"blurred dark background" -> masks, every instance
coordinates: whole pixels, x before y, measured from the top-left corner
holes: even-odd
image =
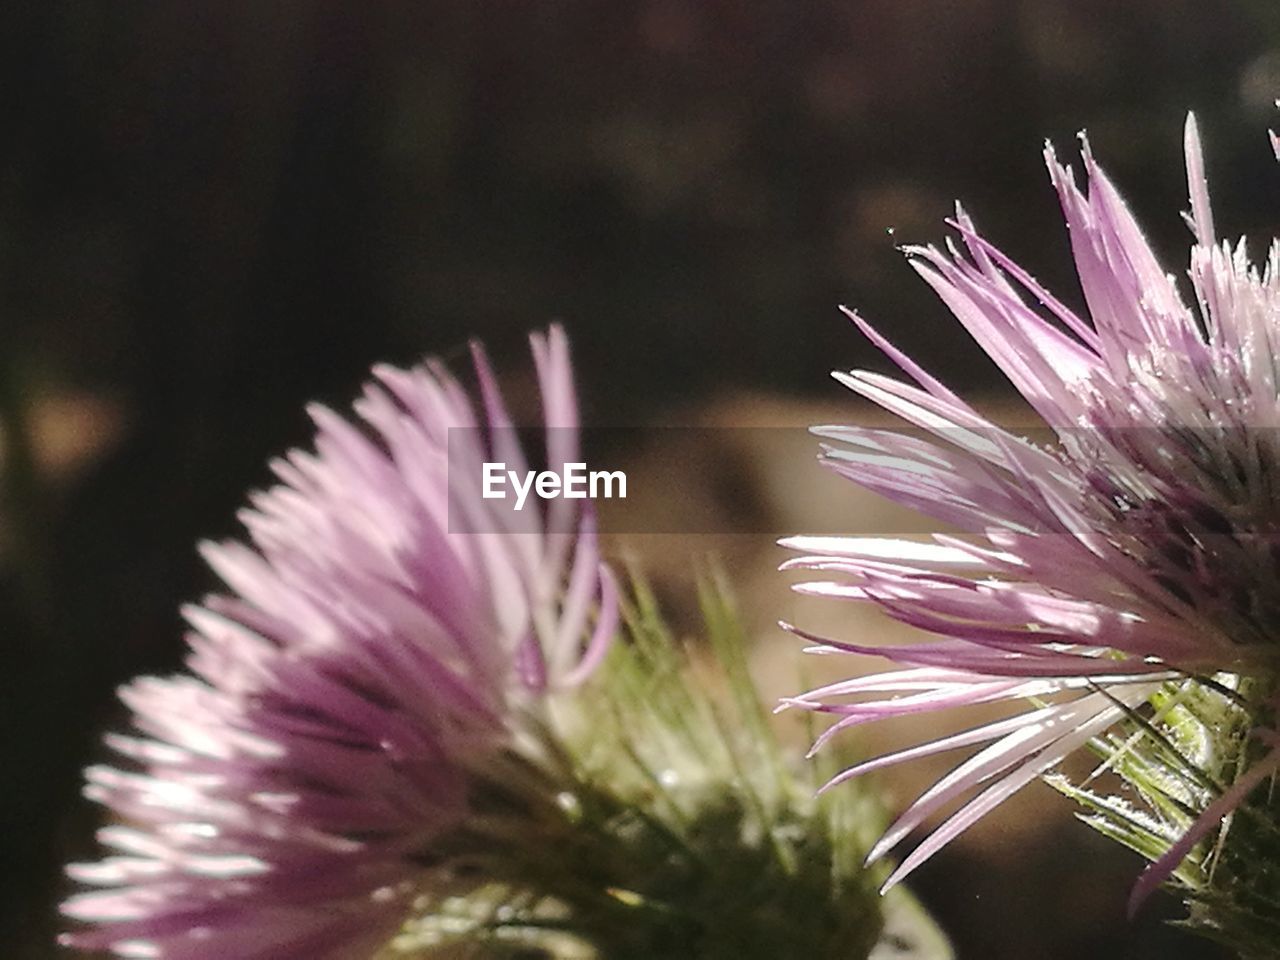
[[[373,360],[408,362],[427,352],[458,356],[467,336],[483,336],[502,362],[523,355],[525,329],[559,319],[569,326],[593,422],[654,422],[726,390],[833,396],[827,368],[878,362],[834,310],[848,301],[959,387],[993,390],[996,377],[894,251],[894,242],[939,239],[953,198],[962,197],[984,230],[1073,302],[1078,299],[1040,149],[1048,136],[1066,153],[1083,126],[1173,268],[1185,259],[1180,129],[1186,108],[1201,112],[1220,229],[1262,237],[1275,231],[1280,194],[1265,135],[1280,88],[1280,7],[1270,0],[964,0],[498,0],[396,3],[323,0],[135,3],[47,0],[7,5],[0,17],[0,406],[4,432],[0,518],[0,633],[7,651],[2,693],[0,955],[50,957],[59,863],[85,853],[96,812],[78,800],[79,768],[94,757],[101,727],[118,720],[112,688],[133,673],[176,666],[181,648],[177,605],[211,586],[191,547],[198,537],[230,534],[244,490],[266,480],[265,458],[308,437],[304,400],[346,401]],[[1137,929],[1085,897],[1043,899],[1060,887],[1042,852],[1003,882],[1013,898],[984,902],[971,892],[998,881],[962,860],[921,882],[966,957],[1212,957],[1150,918]],[[1004,932],[1054,912],[1102,909],[1106,919],[1038,952],[1001,953]],[[1090,850],[1102,842],[1081,828],[1069,842]]]

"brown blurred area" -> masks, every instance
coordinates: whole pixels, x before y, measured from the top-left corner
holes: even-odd
[[[833,308],[853,304],[951,384],[999,398],[998,377],[903,264],[894,243],[939,240],[953,198],[962,197],[982,228],[1070,302],[1079,300],[1040,150],[1047,136],[1066,154],[1083,127],[1173,268],[1185,258],[1180,133],[1185,109],[1200,111],[1219,226],[1258,238],[1274,234],[1280,194],[1264,135],[1280,88],[1280,11],[1271,0],[965,0],[616,0],[155,3],[51,0],[6,6],[0,19],[0,630],[6,648],[0,766],[0,956],[51,957],[59,863],[87,853],[96,812],[77,799],[79,768],[97,756],[100,730],[121,719],[111,691],[133,673],[174,668],[181,654],[178,605],[213,586],[192,550],[197,537],[232,535],[245,489],[267,482],[266,458],[307,438],[304,401],[347,402],[372,361],[410,362],[426,352],[461,360],[467,336],[482,336],[507,370],[523,361],[525,329],[560,319],[571,331],[589,422],[658,424],[705,416],[730,425],[852,419],[858,414],[825,374],[831,366],[884,365]],[[1036,787],[920,872],[917,885],[969,957],[1213,957],[1151,916],[1126,926],[1119,911],[1136,865],[1081,826],[1047,788]],[[651,509],[747,510],[809,530],[830,510],[881,518],[883,507],[840,485],[817,487],[812,451],[772,449],[697,456]],[[689,559],[720,551],[738,582],[782,693],[799,646],[769,626],[778,616],[880,632],[844,610],[795,610],[770,539],[663,538],[633,541],[679,614]],[[904,802],[930,770],[887,785]],[[869,734],[869,751],[920,731]]]

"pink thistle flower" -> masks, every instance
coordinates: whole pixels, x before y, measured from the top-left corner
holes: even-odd
[[[1040,446],[997,426],[931,376],[852,311],[851,320],[916,382],[911,384],[865,371],[834,374],[842,384],[919,428],[923,438],[855,427],[819,427],[825,463],[846,477],[959,530],[924,542],[878,538],[794,537],[782,543],[804,554],[783,566],[832,574],[831,579],[797,585],[802,593],[875,603],[892,617],[940,637],[933,641],[889,649],[814,637],[817,653],[879,653],[902,669],[835,683],[783,702],[836,717],[818,745],[840,730],[877,719],[976,704],[1035,699],[1041,703],[1024,713],[859,764],[836,777],[833,784],[891,764],[963,747],[982,748],[914,802],[872,850],[871,860],[885,855],[935,812],[978,790],[898,866],[886,886],[895,884],[1005,799],[1140,706],[1167,681],[1195,673],[1271,671],[1276,665],[1275,629],[1280,622],[1280,388],[1277,383],[1280,330],[1280,245],[1273,244],[1262,269],[1250,263],[1243,245],[1216,241],[1196,123],[1190,116],[1184,133],[1191,211],[1190,301],[1161,268],[1135,220],[1082,139],[1087,191],[1047,147],[1046,161],[1064,212],[1089,319],[1069,309],[978,233],[962,208],[950,222],[960,237],[945,249],[909,247],[912,264],[1053,432],[1054,444]],[[1188,850],[1280,762],[1275,749],[1202,814],[1179,843],[1149,867],[1134,894],[1136,902],[1171,874]]]
[[[183,611],[191,626],[188,676],[137,679],[120,692],[134,716],[137,735],[107,737],[129,767],[91,767],[85,793],[121,819],[98,836],[115,854],[67,869],[73,879],[103,889],[77,893],[62,906],[65,914],[86,924],[62,940],[81,949],[110,949],[123,956],[177,958],[337,958],[372,954],[398,929],[417,893],[421,858],[433,840],[466,819],[472,778],[519,738],[527,711],[536,711],[544,693],[576,684],[599,662],[616,627],[616,589],[599,557],[592,514],[564,500],[514,513],[508,501],[482,499],[477,464],[490,458],[524,463],[485,353],[473,347],[481,398],[479,414],[459,384],[435,361],[409,371],[380,366],[355,408],[356,424],[318,405],[310,410],[317,427],[314,453],[295,451],[271,465],[281,484],[254,497],[242,516],[250,542],[203,545],[202,553],[230,590]],[[555,470],[577,457],[577,413],[566,337],[555,327],[531,337],[547,429],[547,466]]]

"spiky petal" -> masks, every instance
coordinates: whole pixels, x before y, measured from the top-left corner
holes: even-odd
[[[471,467],[488,458],[523,461],[488,363],[478,346],[473,352],[482,400],[479,414],[461,386],[436,362],[409,371],[380,366],[355,408],[357,423],[317,405],[310,411],[317,428],[314,452],[295,451],[271,465],[280,482],[241,513],[249,541],[203,545],[202,553],[229,589],[183,611],[191,625],[189,675],[139,679],[121,690],[138,734],[107,739],[130,763],[89,769],[86,793],[124,822],[101,830],[100,841],[116,854],[68,869],[75,880],[105,889],[75,894],[62,909],[86,925],[63,938],[69,945],[138,957],[314,960],[371,954],[398,927],[416,890],[419,858],[432,840],[467,816],[470,778],[519,733],[519,708],[545,691],[578,682],[598,659],[616,624],[613,581],[599,559],[592,517],[561,502],[543,515],[533,504],[516,514],[507,500],[484,500]],[[566,337],[555,327],[531,338],[548,430],[547,461],[553,470],[576,457],[577,418]],[[595,634],[583,644],[592,608],[599,605]]]
[[[942,750],[989,744],[918,799],[872,853],[887,853],[930,814],[979,786],[983,789],[905,860],[889,882],[900,879],[1001,801],[1140,705],[1166,680],[1184,671],[1272,673],[1280,655],[1280,392],[1277,388],[1277,332],[1280,328],[1280,253],[1274,243],[1261,270],[1249,262],[1243,245],[1216,241],[1197,127],[1191,116],[1184,131],[1191,209],[1190,304],[1160,265],[1134,219],[1082,138],[1086,190],[1047,147],[1045,160],[1065,214],[1088,317],[1077,315],[979,234],[961,208],[952,222],[960,242],[906,250],[914,266],[1047,425],[1051,442],[1041,445],[999,427],[927,373],[853,312],[851,320],[916,382],[912,384],[860,370],[835,376],[842,384],[919,428],[912,435],[853,427],[819,427],[825,463],[837,472],[959,531],[927,541],[797,537],[782,542],[803,555],[785,564],[831,577],[798,585],[801,592],[874,603],[890,616],[941,638],[903,647],[879,648],[816,638],[818,652],[880,653],[905,669],[830,685],[784,703],[836,715],[833,731],[879,718],[1029,697],[1046,702],[1026,713],[855,767],[836,779]],[[1211,809],[1206,831],[1243,795],[1236,789]],[[1177,860],[1155,864],[1151,877],[1166,877]]]

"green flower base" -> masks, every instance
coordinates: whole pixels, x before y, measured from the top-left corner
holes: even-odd
[[[623,638],[589,686],[553,703],[536,721],[537,741],[516,746],[501,773],[487,772],[475,795],[478,817],[429,853],[429,876],[418,919],[408,924],[388,955],[439,958],[481,957],[728,960],[798,957],[891,960],[950,960],[950,946],[910,894],[899,888],[883,899],[877,892],[885,869],[862,867],[866,851],[885,823],[878,799],[854,786],[815,797],[825,772],[810,762],[788,762],[798,751],[781,749],[777,728],[749,675],[739,619],[723,587],[707,585],[701,592],[706,641],[696,655],[670,633],[643,583],[637,583]]]

